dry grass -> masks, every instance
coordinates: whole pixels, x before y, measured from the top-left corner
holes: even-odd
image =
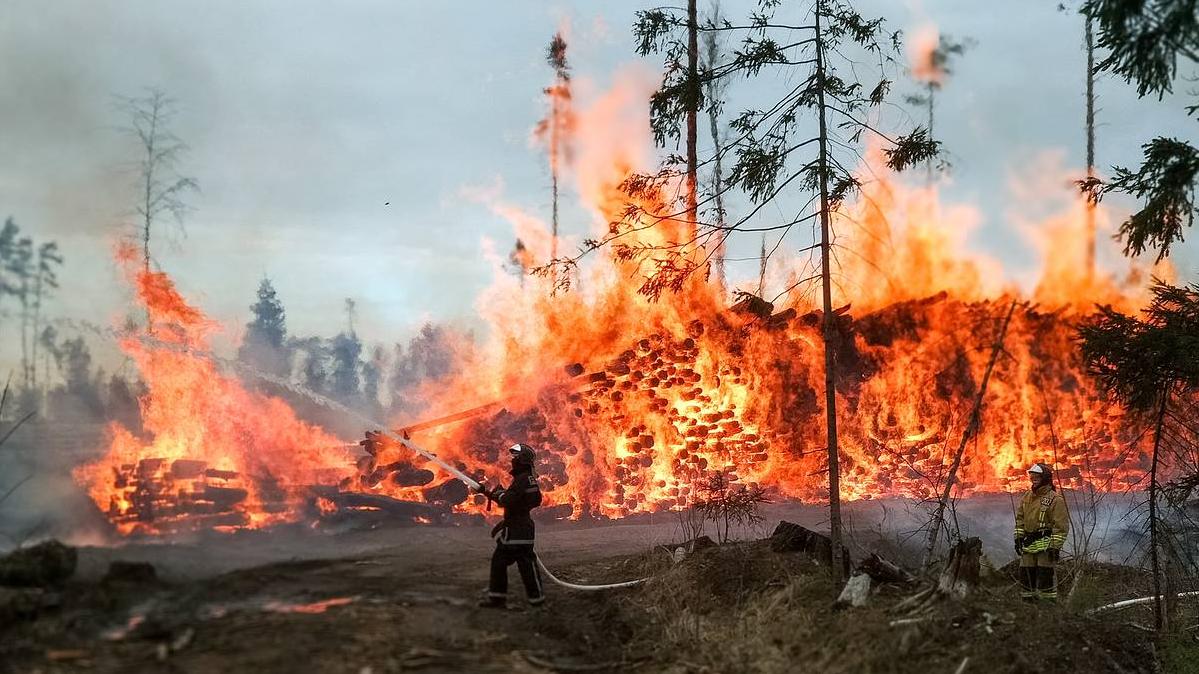
[[[946,602],[923,616],[923,622],[893,627],[889,623],[897,617],[888,610],[900,597],[893,589],[873,597],[871,606],[861,609],[839,609],[833,606],[834,593],[825,570],[803,554],[776,554],[763,541],[706,549],[662,571],[641,589],[608,598],[601,622],[622,634],[626,661],[649,661],[653,671],[764,672],[906,672],[955,671],[965,656],[971,658],[970,671],[1007,672],[1035,671],[1103,671],[1152,672],[1155,658],[1145,634],[1126,625],[1125,618],[1090,618],[1065,608],[1022,605],[1010,584],[1000,579],[967,602]]]

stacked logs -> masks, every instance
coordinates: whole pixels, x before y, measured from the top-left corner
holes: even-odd
[[[701,483],[714,474],[723,473],[734,483],[768,460],[770,442],[745,424],[735,404],[719,399],[719,392],[750,385],[750,375],[735,364],[719,364],[705,373],[699,363],[700,343],[706,329],[702,320],[689,322],[685,335],[651,334],[637,340],[602,369],[586,374],[582,364],[567,365],[566,374],[582,380],[582,385],[568,396],[571,414],[586,427],[619,429],[616,451],[605,451],[614,480],[602,505],[609,514],[618,516],[688,505],[698,495],[692,485]]]
[[[204,461],[183,459],[172,461],[161,458],[146,458],[135,464],[123,464],[114,474],[115,495],[110,500],[108,516],[114,523],[132,525],[136,528],[161,533],[177,530],[246,525],[249,521],[243,505],[249,494],[239,473],[211,468]],[[263,499],[262,509],[267,512],[282,512],[288,509],[287,495],[275,485],[259,489],[259,497]]]

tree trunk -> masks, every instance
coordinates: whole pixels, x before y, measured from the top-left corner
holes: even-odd
[[[710,130],[714,149],[714,157],[712,177],[712,183],[716,212],[715,220],[717,227],[724,228],[725,222],[723,200],[723,191],[721,157],[722,146],[719,134],[719,129],[716,109],[710,100],[709,109]],[[725,264],[725,246],[726,234],[721,228],[717,252],[715,256],[717,269],[717,280],[721,289],[725,288],[726,283]],[[716,92],[714,86],[709,85],[708,92],[709,98],[714,100]],[[713,55],[710,60],[715,61],[714,51],[716,51],[713,45],[708,52]]]
[[[766,250],[766,234],[763,232],[761,241],[759,275],[759,281],[757,295],[762,298],[764,292],[765,278],[767,270],[768,260]]]
[[[830,539],[832,550],[832,577],[836,591],[840,592],[843,575],[843,562],[839,475],[839,453],[837,427],[835,377],[836,356],[834,346],[834,315],[832,310],[830,260],[830,221],[828,183],[828,138],[826,117],[824,47],[821,29],[821,0],[817,0],[815,10],[816,80],[819,114],[819,154],[818,158],[821,236],[822,321],[825,356],[825,394],[827,445],[829,483]]]
[[[927,84],[928,92],[928,138],[930,142],[934,140],[933,132],[934,122],[934,112],[935,82],[931,81]],[[934,173],[933,156],[926,161],[927,178],[927,182],[930,187],[933,183]]]
[[[1159,451],[1161,442],[1163,426],[1169,395],[1169,388],[1162,392],[1160,405],[1155,427],[1150,476],[1149,493],[1149,513],[1150,547],[1151,564],[1153,577],[1154,609],[1155,628],[1159,630],[1163,628],[1162,585],[1158,543],[1158,518],[1156,501],[1158,488],[1157,473],[1159,462]]]
[[[698,104],[700,99],[698,69],[698,33],[697,0],[688,0],[688,105],[686,117],[686,143],[687,161],[686,192],[688,225],[686,230],[690,235],[683,240],[689,240],[693,238],[698,226],[697,209],[697,122]]]
[[[1003,340],[1018,301],[1013,300],[1006,315],[992,349],[979,391],[975,398],[968,423],[954,457],[931,524],[922,566],[927,567],[932,559],[942,524],[944,520],[944,514],[968,440],[977,432],[980,419],[982,405],[988,383],[999,354],[1002,349]]]
[[[551,284],[556,287],[557,277],[557,266],[552,262],[557,259],[557,253],[559,230],[559,144],[561,140],[559,136],[561,120],[560,98],[561,92],[557,90],[551,98],[550,141],[550,162],[552,186],[552,214],[551,245],[550,257],[551,261]],[[556,86],[561,87],[563,83],[561,76],[556,76]]]
[[[1087,57],[1086,103],[1086,147],[1087,179],[1094,178],[1095,146],[1094,121],[1094,46],[1092,18],[1087,17],[1085,25],[1085,34]],[[1093,278],[1095,270],[1096,238],[1096,204],[1087,199],[1085,204],[1086,212],[1086,270],[1088,278]]]
[[[35,280],[35,297],[31,341],[31,353],[30,357],[31,377],[31,382],[34,387],[37,387],[36,364],[38,349],[40,318],[40,311],[42,300],[43,282],[41,264],[39,260],[38,269],[38,275]]]
[[[21,338],[22,376],[24,387],[27,388],[30,384],[28,350],[29,312],[28,293],[28,281],[23,278],[20,294],[21,308]]]

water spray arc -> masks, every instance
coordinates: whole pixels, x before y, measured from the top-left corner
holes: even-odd
[[[86,323],[70,321],[71,327],[87,331],[107,339],[123,339],[134,338],[147,347],[165,350],[207,360],[219,367],[268,382],[286,389],[313,402],[348,416],[368,427],[381,429],[380,433],[418,455],[442,468],[472,490],[481,491],[482,485],[476,480],[428,450],[423,448],[377,421],[335,400],[282,377],[260,371],[244,363],[218,356],[211,352],[192,348],[182,344],[163,341],[151,335],[132,335]],[[537,563],[539,568],[552,582],[568,589],[583,591],[595,591],[631,587],[645,582],[649,578],[643,578],[611,584],[586,585],[567,582],[554,575],[538,556]]]

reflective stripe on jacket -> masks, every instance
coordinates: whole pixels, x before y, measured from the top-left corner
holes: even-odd
[[[1064,546],[1069,533],[1069,516],[1064,497],[1047,485],[1025,493],[1017,508],[1014,536],[1017,541],[1024,539],[1028,541],[1022,549],[1027,553],[1045,552],[1050,549],[1061,550]]]

